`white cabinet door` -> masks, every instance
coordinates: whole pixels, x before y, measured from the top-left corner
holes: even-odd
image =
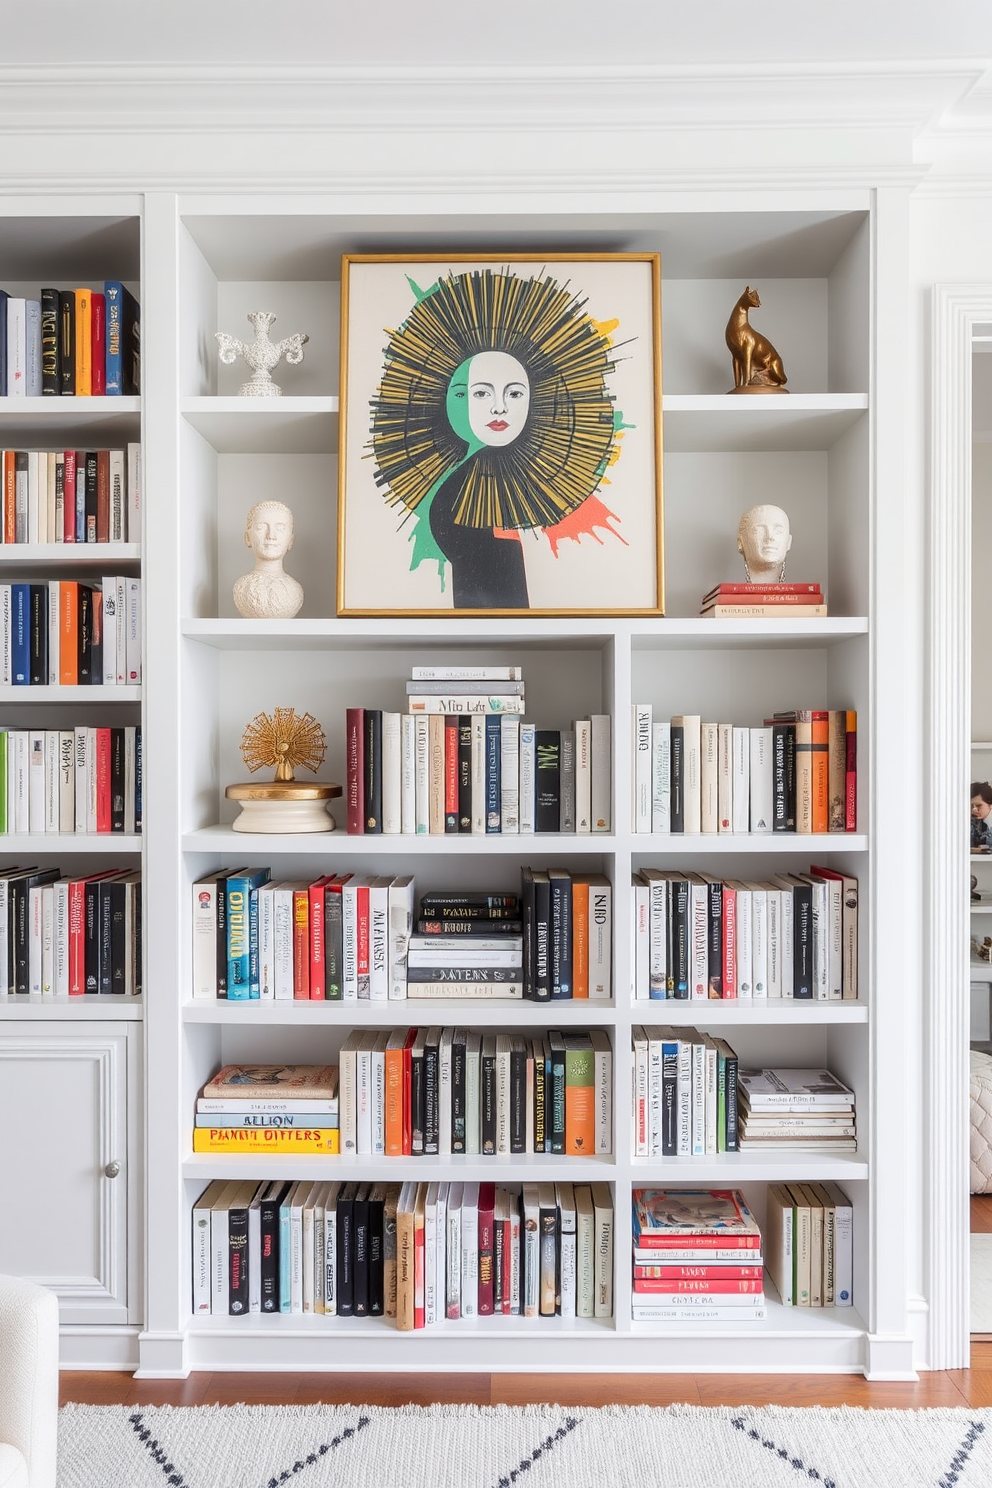
[[[33,1279],[58,1293],[63,1324],[125,1324],[134,1318],[134,1298],[129,1315],[128,1278],[128,1048],[129,1024],[105,1022],[56,1026],[48,1021],[0,1028],[0,1187],[3,1221],[0,1225],[0,1271]]]

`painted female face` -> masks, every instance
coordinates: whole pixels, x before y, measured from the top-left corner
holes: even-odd
[[[467,363],[464,388],[471,434],[480,444],[490,447],[503,447],[512,443],[523,430],[528,416],[530,397],[529,379],[523,365],[510,354],[498,351],[486,351],[473,356]],[[453,381],[452,392],[457,397],[462,391],[461,378],[457,387]]]

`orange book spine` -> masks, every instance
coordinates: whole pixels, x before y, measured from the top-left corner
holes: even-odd
[[[60,686],[73,686],[78,684],[78,583],[74,581],[62,581],[59,593],[60,622],[59,671]]]
[[[585,1047],[573,1048],[566,1044],[565,1068],[565,1154],[573,1156],[591,1156],[595,1154],[595,1055],[590,1041]]]
[[[813,711],[812,719],[812,832],[817,833],[827,833],[829,826],[829,714],[825,711]]]
[[[400,1047],[385,1049],[385,1072],[384,1129],[385,1151],[386,1156],[400,1156],[404,1155],[403,1138],[403,1077],[404,1049]]]
[[[580,879],[572,878],[572,914],[573,936],[572,961],[574,999],[587,999],[589,995],[589,920],[588,916],[589,894],[589,885]]]
[[[11,543],[15,541],[16,521],[16,470],[15,451],[5,449],[3,457],[3,503],[2,526],[2,542]]]
[[[92,374],[91,361],[92,339],[92,292],[86,288],[75,290],[76,319],[75,375],[76,379],[75,392],[77,396],[90,396],[92,391]]]
[[[857,828],[857,714],[855,710],[846,710],[846,778],[845,801],[845,831],[856,832]]]
[[[294,890],[293,901],[293,957],[294,979],[294,1000],[309,1000],[309,891],[305,888]]]
[[[110,449],[99,449],[97,453],[97,466],[96,541],[102,543],[110,542]]]
[[[310,1000],[326,1000],[326,972],[324,934],[324,890],[330,876],[323,876],[308,887],[309,995]]]

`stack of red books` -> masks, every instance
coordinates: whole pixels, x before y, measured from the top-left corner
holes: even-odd
[[[704,596],[701,605],[701,614],[717,618],[751,618],[770,617],[774,618],[819,617],[827,615],[827,607],[819,583],[746,583],[719,583]]]

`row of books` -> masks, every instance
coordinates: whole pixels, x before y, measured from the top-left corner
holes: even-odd
[[[0,982],[8,995],[25,994],[60,997],[90,993],[137,995],[142,991],[141,924],[141,874],[122,867],[83,877],[62,875],[59,867],[0,869]]]
[[[598,833],[611,831],[611,719],[606,713],[575,720],[567,729],[539,729],[515,711],[472,710],[454,705],[466,697],[434,696],[438,709],[405,714],[374,709],[349,708],[346,717],[346,799],[348,832],[393,834]]]
[[[761,880],[724,880],[710,874],[646,868],[633,876],[632,960],[635,1000],[686,1000],[741,999],[846,1000],[858,997],[858,879],[822,866],[811,866],[808,874],[784,872]]]
[[[610,1000],[612,985],[612,887],[603,874],[573,875],[563,870],[522,870],[522,894],[433,892],[421,896],[415,917],[415,881],[411,875],[324,874],[313,880],[272,881],[269,867],[218,870],[193,884],[193,997],[215,999],[373,1001],[451,999]]]
[[[706,1323],[747,1323],[767,1317],[763,1281],[762,1233],[742,1194],[738,1189],[636,1188],[632,1192],[632,1255],[633,1277],[632,1319],[638,1321],[691,1324]]]
[[[700,613],[715,618],[822,618],[828,614],[824,596],[819,583],[747,583],[723,582],[714,586],[702,599]]]
[[[816,1068],[767,1068],[738,1070],[739,1109],[739,1150],[744,1151],[767,1150],[771,1148],[831,1152],[857,1150],[854,1092],[828,1070]]]
[[[739,1150],[738,1057],[726,1039],[714,1038],[691,1027],[677,1028],[635,1025],[630,1032],[633,1068],[631,1151],[638,1157],[711,1156]]]
[[[142,580],[134,576],[108,576],[90,583],[63,580],[34,583],[0,584],[0,683],[17,686],[137,685],[142,679]]]
[[[682,833],[853,832],[857,830],[857,718],[855,710],[799,710],[775,715],[758,728],[707,722],[692,714],[656,720],[651,703],[632,704],[632,828],[635,833]]]
[[[853,1306],[853,1207],[848,1197],[836,1183],[794,1183],[769,1185],[767,1190],[765,1232],[768,1269],[783,1304],[804,1307]]]
[[[12,295],[0,288],[0,396],[27,397],[54,395],[98,396],[137,395],[140,391],[140,312],[137,300],[120,281],[106,280],[100,290],[87,287],[66,290],[43,286],[37,299]]]
[[[6,544],[42,543],[77,544],[141,541],[141,445],[135,441],[124,448],[91,450],[2,450],[2,542]]]
[[[78,727],[62,730],[0,730],[0,833],[139,833],[142,828],[142,769],[141,726]]]
[[[457,1320],[493,1316],[587,1318],[612,1317],[613,1202],[608,1185],[536,1184],[508,1187],[489,1182],[389,1183],[217,1180],[203,1191],[192,1210],[193,1256],[192,1312],[197,1316],[283,1314],[383,1318],[408,1331]]]

